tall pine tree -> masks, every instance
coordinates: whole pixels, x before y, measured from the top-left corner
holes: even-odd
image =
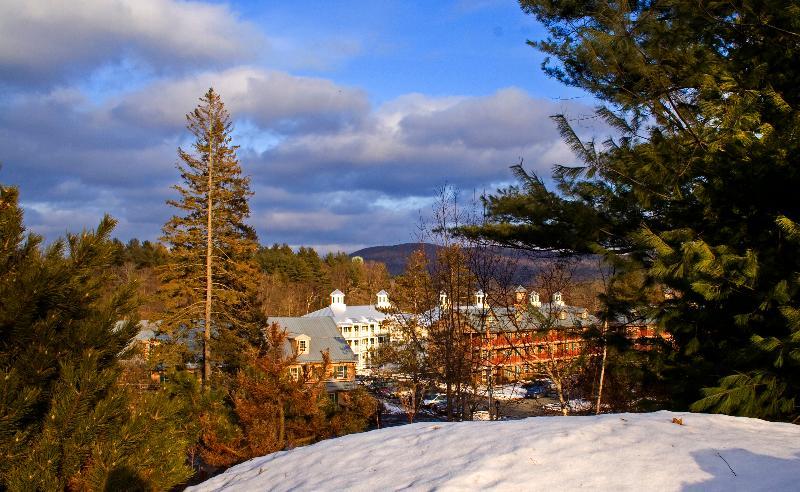
[[[793,1],[658,0],[622,3],[604,0],[522,0],[522,10],[535,16],[548,29],[548,38],[530,43],[548,56],[543,66],[545,72],[567,85],[583,89],[603,103],[596,114],[616,129],[618,136],[603,143],[581,141],[565,116],[555,118],[562,135],[581,161],[576,167],[557,167],[554,177],[559,190],[549,190],[541,178],[515,167],[521,185],[503,189],[486,201],[491,223],[462,232],[489,238],[513,247],[550,249],[613,256],[624,271],[642,270],[643,285],[663,284],[676,294],[653,307],[661,325],[673,335],[674,346],[654,368],[671,388],[672,407],[702,409],[788,421],[800,417],[800,366],[797,277],[800,272],[800,248],[794,232],[800,213],[797,191],[800,186],[800,104],[798,58],[800,51],[800,3]],[[609,300],[621,311],[645,300],[633,297]]]
[[[195,138],[191,153],[179,148],[179,168],[183,183],[173,187],[180,195],[179,199],[167,201],[179,211],[164,225],[162,240],[170,246],[172,262],[163,269],[163,294],[169,306],[165,324],[173,333],[189,340],[200,338],[203,383],[208,387],[214,363],[232,369],[237,368],[241,344],[259,340],[257,313],[254,303],[258,273],[253,260],[258,248],[255,230],[244,222],[250,215],[248,200],[251,195],[248,178],[243,175],[236,153],[238,147],[232,144],[230,117],[220,97],[213,89],[209,89],[195,109],[187,115],[187,128]],[[212,359],[212,342],[217,349]]]

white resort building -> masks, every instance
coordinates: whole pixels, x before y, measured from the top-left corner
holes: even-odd
[[[368,374],[371,367],[370,360],[370,350],[390,341],[389,324],[384,322],[391,316],[380,309],[387,309],[391,307],[388,297],[388,293],[382,290],[376,294],[376,304],[349,306],[344,301],[345,294],[337,289],[330,294],[331,301],[330,306],[307,314],[303,317],[329,317],[333,318],[341,334],[358,358],[356,368],[357,374]]]

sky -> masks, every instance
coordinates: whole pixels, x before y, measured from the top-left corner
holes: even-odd
[[[539,67],[544,57],[525,41],[544,38],[544,30],[512,0],[236,2],[153,0],[85,0],[74,2],[39,0],[5,0],[0,3],[0,183],[18,186],[27,228],[50,239],[95,226],[106,212],[119,220],[115,237],[157,240],[164,222],[175,212],[165,202],[177,195],[171,187],[179,182],[176,148],[190,144],[184,118],[211,85],[220,93],[234,120],[234,138],[244,173],[252,179],[251,218],[262,244],[310,245],[324,252],[414,241],[420,217],[426,217],[441,186],[455,186],[465,197],[514,182],[508,167],[522,160],[527,169],[546,176],[554,164],[572,164],[575,160],[548,116],[563,112],[579,123],[592,113],[593,99],[544,75]]]

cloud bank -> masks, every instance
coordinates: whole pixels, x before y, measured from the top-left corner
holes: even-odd
[[[106,211],[121,220],[116,233],[122,238],[155,239],[172,211],[165,203],[180,175],[175,167],[177,146],[188,144],[184,115],[195,107],[198,98],[212,85],[221,94],[233,118],[240,159],[254,190],[251,221],[264,243],[280,242],[351,251],[363,246],[412,241],[417,218],[428,210],[436,190],[447,183],[468,192],[492,189],[511,178],[507,168],[523,158],[527,168],[546,175],[552,166],[574,161],[548,116],[556,113],[587,114],[590,107],[533,97],[519,88],[507,87],[482,96],[405,94],[375,105],[366,89],[336,82],[334,78],[293,74],[254,62],[257,51],[267,47],[269,38],[224,5],[158,0],[117,1],[112,2],[80,2],[70,9],[58,2],[6,2],[0,5],[0,84],[15,88],[0,100],[0,182],[19,185],[29,227],[51,239],[68,230],[94,226]],[[158,75],[100,98],[76,77],[122,59],[134,59]]]

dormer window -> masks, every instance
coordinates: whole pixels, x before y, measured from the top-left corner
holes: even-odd
[[[528,294],[526,289],[522,286],[520,284],[515,291],[515,303],[519,305],[520,304],[524,304],[526,300]]]
[[[564,304],[563,297],[561,293],[562,292],[555,292],[553,295],[553,304],[557,306],[563,306]]]
[[[306,335],[300,335],[295,338],[296,342],[297,350],[298,355],[308,354],[310,350],[310,338]]]

